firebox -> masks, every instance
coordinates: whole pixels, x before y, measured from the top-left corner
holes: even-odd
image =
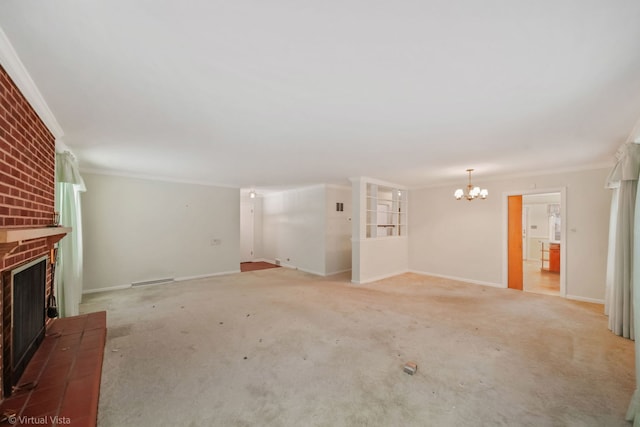
[[[8,274],[11,288],[11,330],[9,348],[5,348],[4,385],[4,396],[11,395],[11,388],[16,385],[30,360],[44,338],[46,319],[45,314],[46,310],[45,306],[47,271],[47,257],[43,256],[13,270]]]

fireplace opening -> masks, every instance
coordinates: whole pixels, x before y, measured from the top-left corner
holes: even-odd
[[[10,359],[8,368],[5,372],[4,384],[6,397],[11,394],[11,388],[16,385],[30,360],[45,336],[46,310],[45,306],[47,269],[47,257],[45,256],[10,271],[11,299],[11,326]]]

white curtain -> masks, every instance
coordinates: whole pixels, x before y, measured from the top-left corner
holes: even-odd
[[[611,289],[607,288],[607,298],[610,328],[614,333],[634,339],[634,330],[640,331],[640,197],[638,183],[640,172],[640,145],[633,143],[626,143],[618,153],[618,162],[609,176],[608,187],[617,187],[617,194],[614,194],[615,206],[612,205],[612,214],[616,215],[611,221],[610,241],[607,280],[612,280]],[[626,417],[628,421],[633,421],[635,427],[640,427],[640,340],[635,340],[636,388],[631,400]]]
[[[627,143],[621,147],[617,154],[617,162],[607,180],[607,186],[614,189],[614,195],[612,203],[610,229],[605,312],[609,315],[609,327],[615,334],[635,340],[634,325],[632,265],[634,257],[633,245],[634,219],[638,178],[640,170],[640,145],[633,143]]]
[[[79,306],[82,296],[82,252],[82,223],[80,199],[80,194],[86,190],[83,179],[80,175],[76,160],[70,152],[56,153],[56,210],[60,212],[60,225],[72,228],[72,232],[62,239],[58,245],[58,263],[56,267],[56,293],[60,317],[67,317],[79,314]]]
[[[640,313],[640,222],[640,185],[637,190],[636,197],[635,210],[634,244],[633,274],[632,279],[634,284],[635,290],[633,301],[634,313]],[[633,395],[627,414],[627,421],[634,421],[634,427],[640,427],[640,343],[636,340],[635,347],[636,385],[636,389]],[[640,316],[636,316],[635,323],[636,330],[640,330]]]
[[[608,249],[607,266],[605,301],[605,315],[609,315],[610,310],[609,309],[613,299],[613,291],[615,254],[616,232],[618,209],[618,193],[619,187],[612,187],[612,196],[610,214]],[[610,184],[610,189],[613,184]]]

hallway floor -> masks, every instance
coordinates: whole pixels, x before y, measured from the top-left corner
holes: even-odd
[[[560,274],[541,270],[540,265],[540,261],[533,261],[525,260],[523,263],[523,274],[524,278],[523,285],[524,291],[539,294],[560,296]]]
[[[254,271],[267,269],[274,268],[279,268],[280,266],[278,265],[266,262],[242,262],[240,265],[241,272]]]

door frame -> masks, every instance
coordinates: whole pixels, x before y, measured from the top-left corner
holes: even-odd
[[[507,197],[508,232],[507,243],[508,247],[507,252],[508,256],[507,269],[507,288],[517,290],[524,291],[523,263],[523,254],[522,231],[523,227],[522,220],[522,212],[523,195],[512,195]]]
[[[529,211],[530,207],[523,204],[522,209],[522,225],[523,233],[522,237],[523,245],[523,260],[528,260],[529,256],[528,238],[529,234],[528,228],[529,220]]]
[[[251,262],[255,261],[255,200],[241,194],[240,201],[240,255],[239,253],[240,263],[247,262]],[[246,218],[245,215],[249,215]]]
[[[515,190],[502,193],[502,208],[503,222],[502,220],[503,239],[502,284],[504,288],[508,288],[508,253],[509,249],[508,244],[508,197],[512,196],[523,195],[521,196],[548,193],[560,193],[561,202],[560,213],[561,222],[560,271],[560,296],[566,298],[567,294],[566,274],[567,272],[567,259],[566,255],[567,251],[567,221],[568,215],[566,198],[567,188],[563,187],[544,188],[538,188],[522,190]]]

